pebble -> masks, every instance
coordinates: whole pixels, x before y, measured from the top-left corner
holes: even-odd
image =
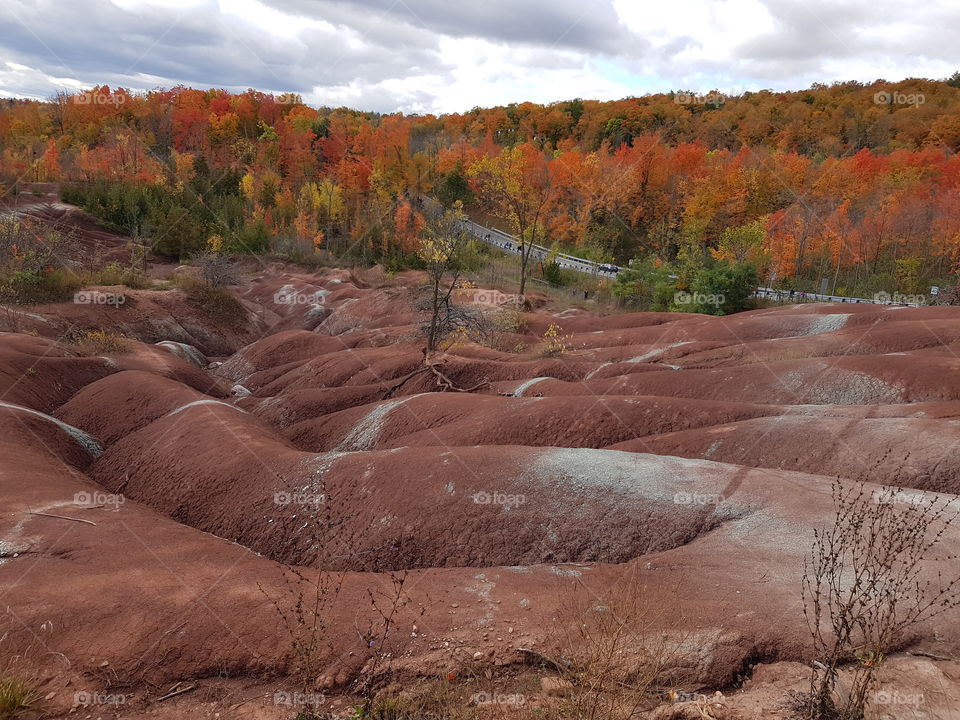
[[[543,677],[541,680],[541,689],[547,696],[562,696],[566,695],[572,690],[573,686],[569,681],[559,677]]]

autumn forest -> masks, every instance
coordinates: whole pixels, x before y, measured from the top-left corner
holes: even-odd
[[[21,181],[62,183],[64,199],[81,205],[108,225],[145,241],[160,255],[182,259],[213,244],[227,251],[302,255],[321,251],[399,266],[415,262],[415,244],[424,222],[420,197],[431,196],[448,205],[461,200],[466,210],[529,240],[597,261],[626,265],[630,260],[680,267],[722,261],[753,264],[761,281],[785,288],[813,289],[826,277],[835,293],[922,292],[931,284],[953,284],[960,260],[960,72],[951,79],[823,85],[796,92],[761,91],[734,96],[677,92],[604,102],[577,99],[545,105],[523,103],[447,115],[386,115],[304,105],[298,96],[177,88],[139,93],[99,86],[87,92],[61,93],[47,101],[0,100],[0,180],[9,192]]]

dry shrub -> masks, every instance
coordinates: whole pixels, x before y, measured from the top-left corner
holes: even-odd
[[[152,287],[152,280],[135,266],[126,267],[116,262],[110,262],[98,270],[78,273],[78,277],[84,286],[124,286],[137,289],[144,289]]]
[[[400,281],[395,275],[388,273],[384,267],[378,264],[367,268],[361,268],[355,267],[351,268],[349,278],[358,288],[370,288],[377,289],[400,286]]]
[[[65,301],[79,286],[79,281],[73,272],[64,267],[60,258],[64,251],[76,241],[71,229],[60,224],[49,224],[33,218],[11,215],[0,218],[0,300],[18,304],[34,304]]]
[[[420,689],[408,685],[387,687],[358,717],[373,720],[480,720],[532,720],[537,717],[558,720],[623,720],[644,716],[651,710],[676,701],[677,707],[701,705],[706,712],[712,711],[711,698],[693,693],[671,693],[661,684],[678,678],[677,668],[683,666],[689,653],[697,650],[686,634],[662,631],[662,610],[656,609],[635,577],[629,584],[620,585],[599,595],[577,579],[556,615],[554,641],[541,652],[522,648],[519,655],[529,665],[539,666],[538,676],[529,672],[497,678],[495,669],[481,662],[461,662],[452,682],[437,680]],[[552,677],[556,692],[547,693],[538,685],[542,677]],[[697,696],[704,701],[681,702]]]
[[[12,616],[8,614],[0,615],[0,699],[0,720],[15,720],[21,718],[34,718],[44,716],[43,682],[36,671],[39,662],[48,663],[50,654],[70,665],[60,653],[49,653],[37,635],[25,639],[25,644],[15,643],[13,639],[15,634],[12,628],[16,628],[19,623],[11,620]],[[53,631],[53,624],[45,621],[39,630],[40,635]]]
[[[246,321],[248,313],[243,304],[229,292],[221,288],[212,286],[203,280],[191,277],[177,278],[177,283],[186,295],[189,304],[201,311],[209,319],[228,327],[238,327]]]
[[[562,330],[559,325],[551,323],[544,333],[541,352],[544,357],[558,357],[564,355],[571,349],[569,345],[572,335],[561,335]]]
[[[131,341],[125,335],[106,330],[100,329],[96,330],[79,331],[64,337],[64,341],[74,345],[80,354],[88,356],[115,355],[128,353],[131,349]]]
[[[200,277],[210,288],[218,288],[237,283],[237,268],[235,263],[228,257],[216,252],[204,252],[192,257],[192,263],[199,268]]]
[[[22,332],[25,325],[23,316],[20,312],[10,307],[0,305],[0,330],[7,332],[12,332],[17,333]]]
[[[300,511],[287,522],[281,521],[280,531],[310,538],[310,545],[317,555],[310,564],[323,570],[308,569],[285,563],[281,564],[282,588],[257,586],[276,612],[279,622],[278,628],[288,649],[289,671],[288,681],[296,684],[308,699],[298,717],[304,720],[326,718],[319,706],[330,687],[339,685],[335,648],[331,639],[332,629],[330,620],[342,603],[341,592],[346,572],[333,569],[346,563],[366,560],[355,552],[356,536],[344,529],[342,501],[336,493],[330,494],[322,478],[315,478]],[[403,571],[384,575],[367,574],[372,584],[365,590],[370,611],[366,625],[355,624],[354,629],[362,643],[366,660],[359,675],[344,689],[362,700],[353,717],[403,717],[389,714],[374,715],[375,685],[391,675],[391,659],[396,654],[395,637],[400,621],[401,610],[409,604],[410,598],[405,589],[409,573]]]
[[[377,695],[368,708],[357,707],[355,713],[357,720],[473,720],[479,716],[476,706],[471,705],[469,693],[463,688],[441,679],[436,679],[424,685],[416,687],[392,685]],[[522,720],[522,716],[514,716],[518,720]],[[488,713],[484,717],[491,717]]]
[[[812,635],[816,655],[808,693],[793,698],[792,706],[798,716],[807,720],[862,720],[874,685],[874,675],[889,653],[903,647],[916,627],[960,605],[960,573],[948,564],[957,562],[954,556],[941,556],[941,540],[958,515],[951,501],[918,491],[892,488],[870,491],[862,483],[846,486],[835,480],[832,491],[836,515],[832,525],[814,531],[814,541],[805,565],[802,587],[805,617]],[[925,576],[924,569],[928,562],[944,562],[949,573],[937,572],[935,577]],[[850,663],[849,686],[840,681],[839,668]]]
[[[662,703],[657,686],[680,664],[684,646],[684,637],[662,631],[662,610],[654,607],[638,577],[601,595],[579,581],[559,612],[556,644],[550,664],[572,687],[560,705],[558,717],[611,720],[631,718]]]

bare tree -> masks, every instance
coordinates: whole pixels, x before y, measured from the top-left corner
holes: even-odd
[[[463,225],[462,203],[457,202],[452,209],[430,218],[418,247],[418,254],[425,264],[430,282],[430,293],[429,306],[430,320],[425,329],[426,341],[425,351],[427,355],[436,351],[442,338],[454,328],[458,314],[450,301],[464,268],[465,252],[469,237]]]
[[[65,131],[66,119],[68,112],[68,107],[73,98],[65,89],[59,89],[49,98],[51,113],[51,118],[56,129],[56,135],[62,135]]]

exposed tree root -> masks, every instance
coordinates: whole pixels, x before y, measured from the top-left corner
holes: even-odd
[[[431,373],[440,392],[448,391],[466,393],[473,392],[489,384],[489,380],[484,380],[473,386],[466,388],[461,387],[448,377],[440,368],[442,361],[435,361],[424,352],[423,366],[416,369],[406,375],[384,392],[381,399],[388,399],[398,390],[411,379],[423,373]]]

